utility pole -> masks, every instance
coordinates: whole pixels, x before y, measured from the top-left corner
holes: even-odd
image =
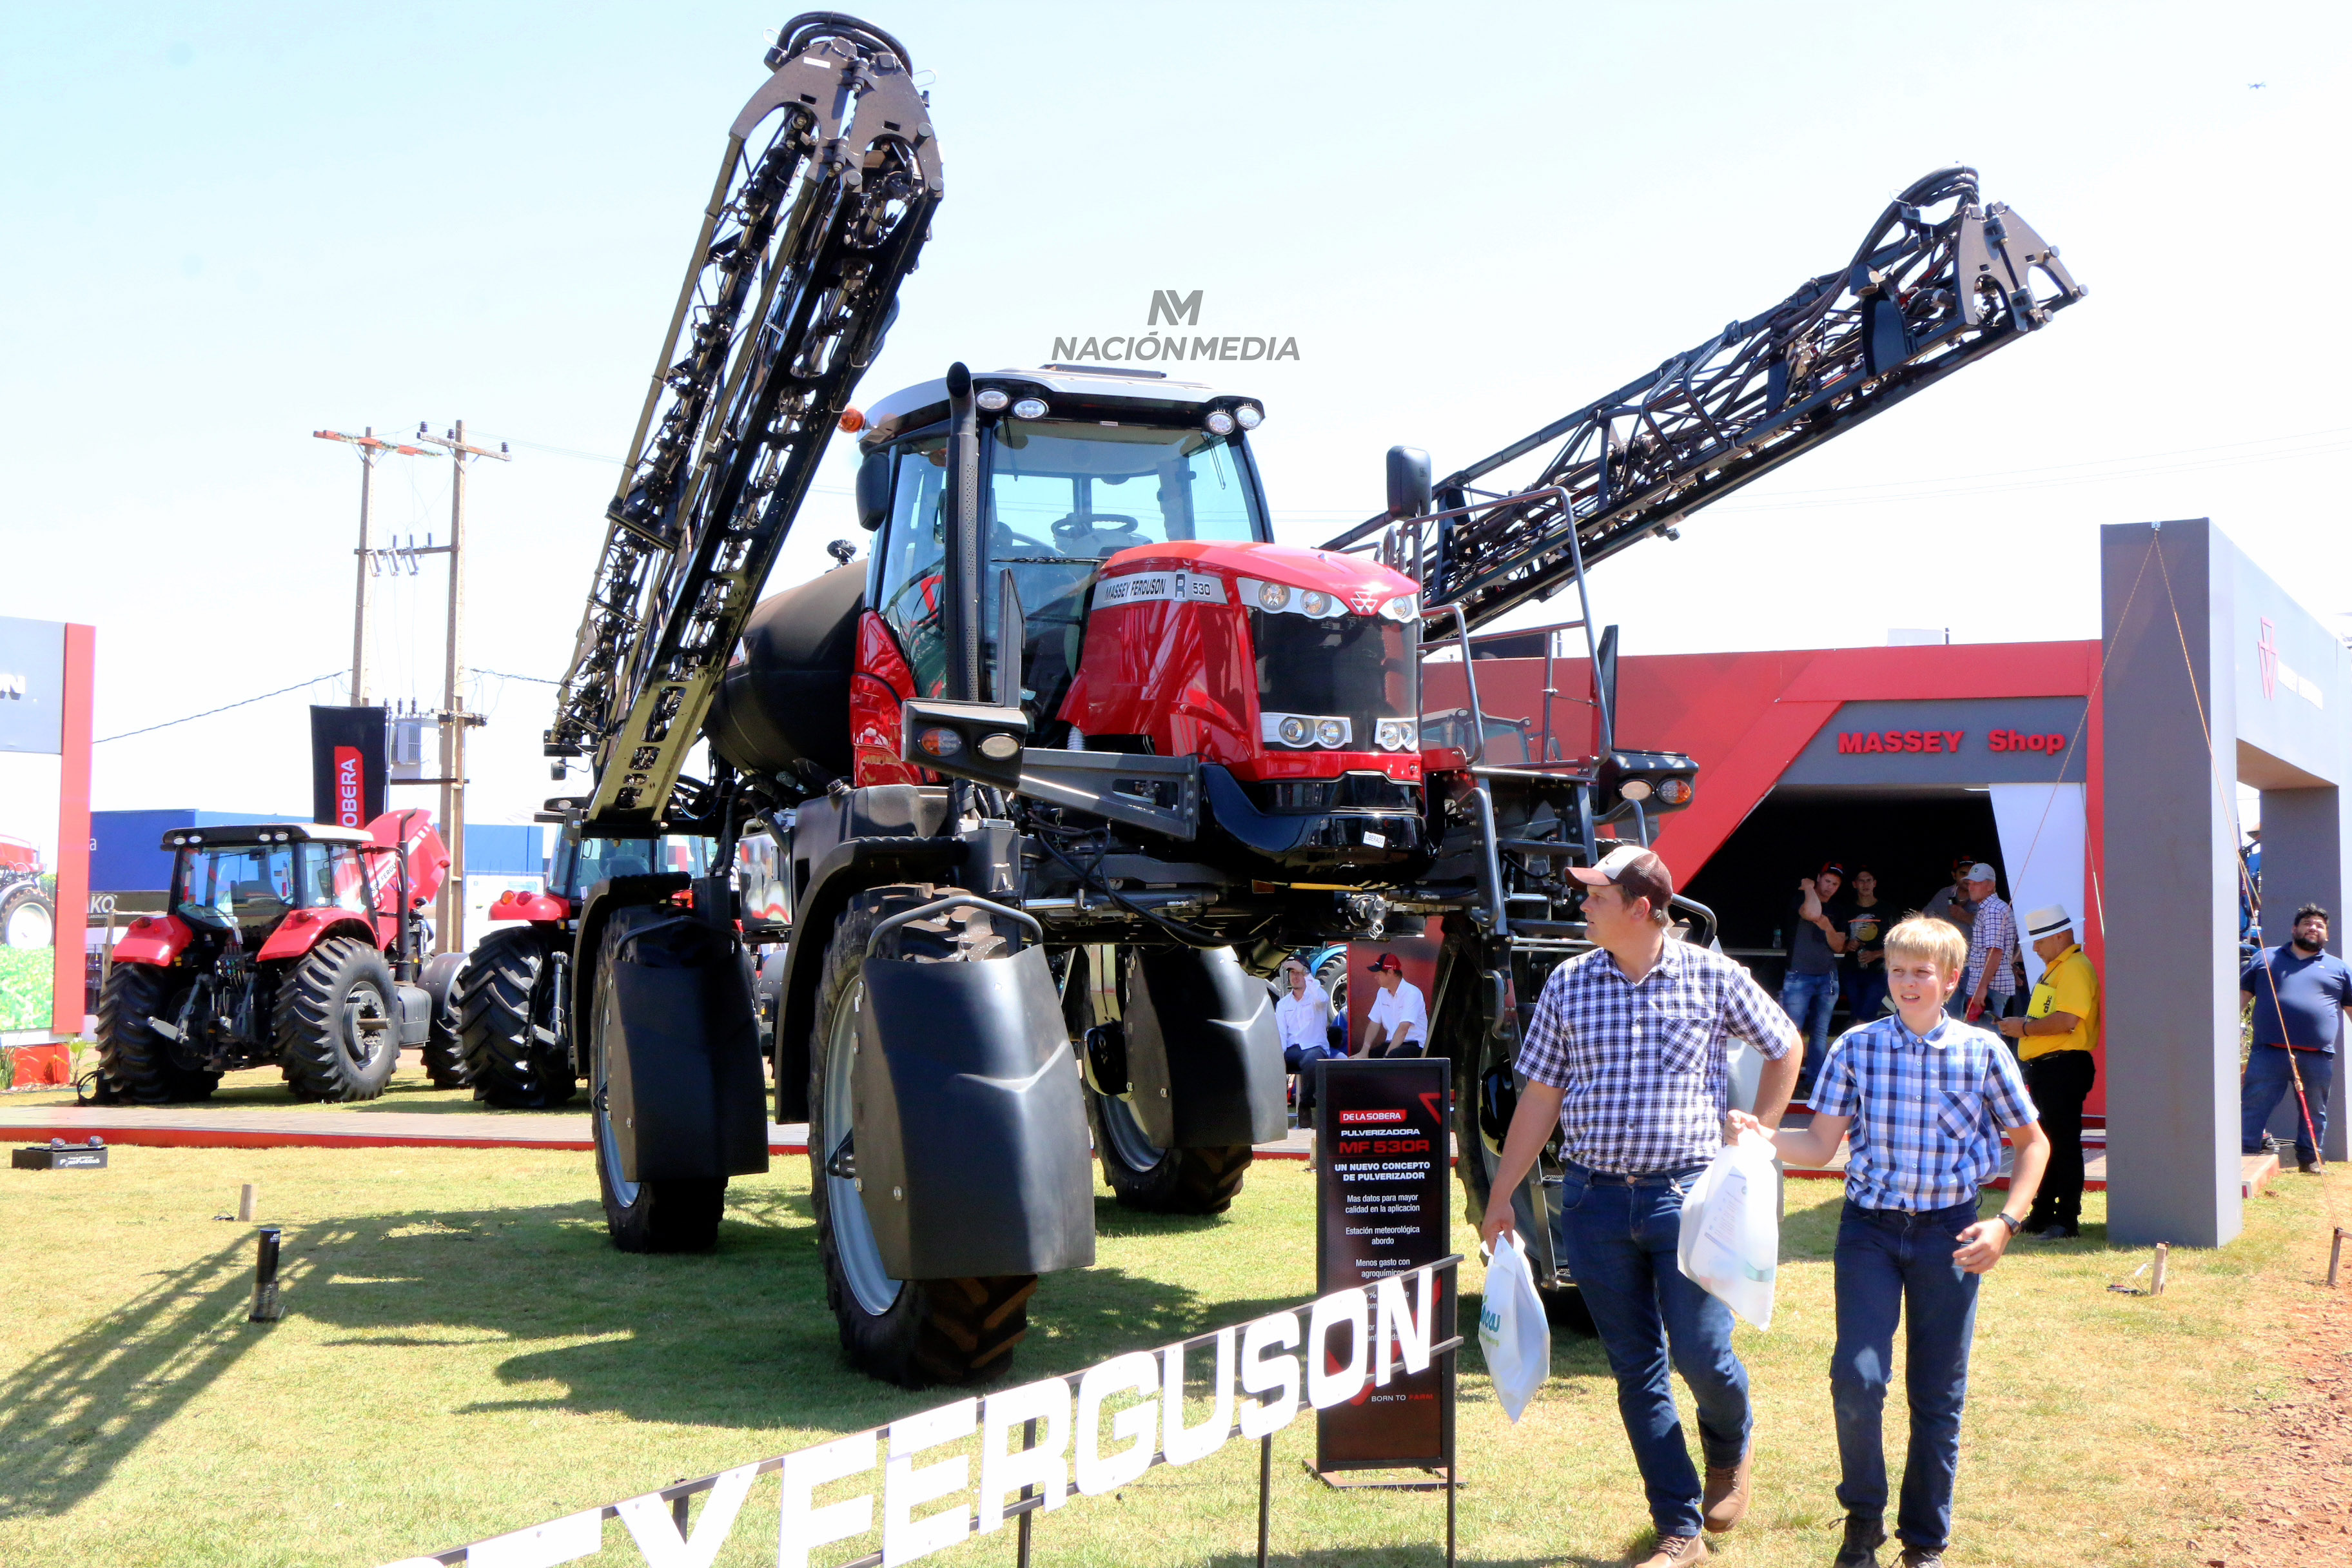
[[[369,596],[370,556],[370,522],[373,473],[377,458],[386,453],[415,457],[431,457],[438,455],[416,447],[374,439],[371,425],[358,437],[332,430],[314,430],[314,437],[347,443],[356,448],[362,463],[362,470],[355,595],[354,637],[349,701],[352,706],[366,706],[365,661],[365,627]]]
[[[440,952],[464,952],[465,842],[466,730],[484,721],[463,709],[462,663],[464,509],[468,459],[483,458],[511,461],[504,442],[497,452],[466,444],[464,421],[458,420],[443,437],[433,437],[420,422],[417,439],[446,449],[454,462],[448,577],[444,703],[438,717],[441,742],[440,821],[452,861],[436,906]]]

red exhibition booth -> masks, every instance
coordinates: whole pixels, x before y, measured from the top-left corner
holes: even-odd
[[[69,1052],[60,1041],[78,1036],[85,1026],[85,915],[89,899],[89,817],[95,630],[89,626],[0,616],[0,1046],[11,1051],[16,1086],[69,1082]]]
[[[1658,819],[1655,845],[1687,893],[1718,913],[1723,946],[1778,990],[1787,911],[1799,879],[1831,859],[1876,871],[1882,900],[1895,916],[1924,906],[1962,854],[1995,865],[2001,891],[2021,911],[2056,901],[2069,907],[2091,959],[2102,966],[2102,734],[2097,691],[2101,643],[2084,642],[1905,646],[1622,658],[1617,666],[1616,731],[1621,747],[1685,752],[1700,763],[1692,805]],[[1477,647],[1475,671],[1491,763],[1559,759],[1592,754],[1595,737],[1590,660],[1539,653],[1548,633],[1501,634]],[[1467,710],[1459,658],[1424,667],[1424,713]],[[1432,991],[1437,942],[1429,939],[1389,944],[1426,994]],[[1360,1038],[1371,986],[1350,976],[1350,1038]],[[2105,1071],[2088,1109],[2104,1110]],[[2027,954],[2028,975],[2039,977],[2040,960]]]

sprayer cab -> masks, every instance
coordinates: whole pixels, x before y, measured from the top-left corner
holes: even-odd
[[[1202,826],[1215,851],[1260,876],[1299,871],[1385,873],[1421,856],[1422,762],[1416,728],[1419,600],[1412,580],[1364,557],[1275,544],[1246,435],[1264,419],[1255,399],[1152,373],[1051,366],[969,377],[969,434],[960,430],[953,377],[903,390],[872,410],[858,486],[860,521],[877,534],[863,596],[866,616],[851,700],[856,784],[918,782],[940,773],[971,777],[976,748],[941,756],[924,739],[961,746],[950,725],[909,726],[904,705],[940,700],[1021,710],[1024,750],[1198,759]]]

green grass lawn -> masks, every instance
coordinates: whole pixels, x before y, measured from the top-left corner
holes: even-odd
[[[116,1149],[109,1172],[0,1174],[0,1564],[372,1564],[455,1545],[927,1408],[946,1398],[874,1385],[842,1368],[823,1297],[803,1161],[737,1183],[715,1257],[631,1258],[607,1249],[586,1155],[497,1151]],[[2084,1240],[2015,1253],[1987,1280],[1980,1311],[1953,1563],[2174,1564],[2219,1510],[2246,1424],[2285,1383],[2261,1329],[2324,1270],[2326,1229],[2318,1182],[2288,1175],[2278,1196],[2249,1205],[2247,1237],[2221,1253],[2176,1254],[2163,1299],[2111,1293],[2147,1256],[2105,1248],[2096,1195]],[[1041,1286],[1014,1375],[1070,1371],[1307,1298],[1312,1290],[1311,1177],[1288,1161],[1260,1165],[1228,1217],[1140,1217],[1099,1198],[1099,1265]],[[1614,1563],[1647,1537],[1642,1499],[1597,1346],[1561,1332],[1550,1384],[1516,1428],[1501,1416],[1472,1350],[1462,1380],[1462,1560],[1476,1564]],[[1740,1331],[1759,1406],[1758,1500],[1749,1521],[1720,1546],[1727,1563],[1814,1566],[1832,1554],[1838,1514],[1826,1380],[1835,1184],[1790,1183],[1779,1313],[1769,1335]],[[1159,1468],[1116,1498],[1078,1499],[1037,1524],[1041,1563],[1241,1565],[1254,1548],[1255,1445],[1237,1442],[1198,1466]],[[1434,1564],[1443,1544],[1442,1497],[1328,1492],[1301,1471],[1313,1437],[1306,1416],[1277,1438],[1273,1543],[1282,1563]],[[249,1325],[250,1228],[224,1221],[242,1181],[259,1183],[263,1218],[286,1226],[285,1321]],[[719,1563],[773,1562],[775,1481],[762,1480]],[[941,1563],[1011,1563],[1010,1531],[944,1552]],[[638,1561],[616,1522],[602,1561]]]

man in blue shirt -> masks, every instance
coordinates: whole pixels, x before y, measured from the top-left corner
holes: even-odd
[[[2326,952],[2329,914],[2315,902],[2297,909],[2290,943],[2261,951],[2241,977],[2242,994],[2252,1006],[2252,1045],[2242,1084],[2242,1150],[2254,1155],[2266,1151],[2265,1127],[2284,1095],[2298,1096],[2298,1128],[2294,1141],[2300,1172],[2319,1174],[2336,1044],[2346,1008],[2352,1007],[2352,971],[2342,959]]]

